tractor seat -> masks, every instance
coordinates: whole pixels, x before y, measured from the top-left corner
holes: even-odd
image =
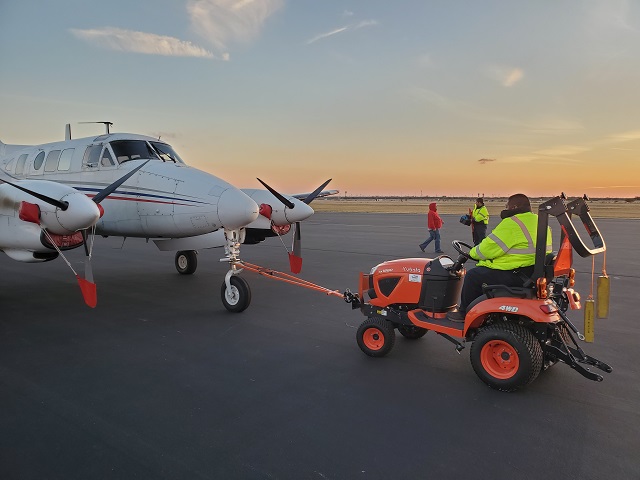
[[[526,287],[515,287],[503,285],[487,285],[482,288],[487,298],[506,297],[528,299],[534,298],[536,293],[534,288]]]
[[[483,301],[492,298],[513,298],[530,299],[535,298],[535,290],[531,288],[521,287],[510,287],[503,285],[489,285],[482,288],[485,293],[472,301],[467,307],[466,312],[470,311],[474,306]]]

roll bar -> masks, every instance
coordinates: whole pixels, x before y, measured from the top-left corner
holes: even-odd
[[[589,198],[585,195],[568,203],[565,202],[566,197],[564,193],[543,203],[538,208],[538,223],[537,232],[535,265],[532,279],[544,277],[544,264],[546,253],[546,239],[550,216],[555,216],[562,228],[563,236],[567,237],[574,250],[582,257],[592,256],[604,252],[606,247],[603,237],[590,214],[587,202]],[[589,248],[582,239],[571,219],[571,215],[577,215],[581,220],[593,244],[593,248]]]

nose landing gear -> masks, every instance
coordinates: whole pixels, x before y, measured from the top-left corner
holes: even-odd
[[[250,305],[251,299],[251,291],[248,282],[243,278],[238,276],[243,269],[238,267],[241,265],[240,254],[240,246],[244,238],[245,233],[244,229],[237,229],[233,230],[225,230],[225,241],[226,239],[225,251],[226,257],[220,260],[222,262],[229,262],[230,269],[225,276],[225,280],[221,286],[221,299],[224,306],[229,312],[236,313],[242,312]]]

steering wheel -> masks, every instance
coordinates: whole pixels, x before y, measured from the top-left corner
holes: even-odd
[[[458,240],[452,240],[452,245],[454,248],[460,255],[464,255],[465,257],[470,258],[469,254],[470,250],[474,247],[467,244]],[[466,247],[466,251],[465,252],[462,247]]]
[[[467,260],[471,258],[469,254],[470,251],[473,247],[463,242],[457,240],[453,240],[452,245],[459,255],[457,259],[451,268],[451,271],[455,272],[459,271]]]

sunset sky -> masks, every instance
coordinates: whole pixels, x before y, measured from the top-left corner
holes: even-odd
[[[115,131],[155,135],[172,144],[189,164],[215,174],[240,187],[259,187],[256,176],[285,193],[306,192],[331,177],[331,187],[351,195],[503,195],[520,192],[532,195],[547,195],[640,196],[640,1],[615,0],[494,1],[364,0],[343,1],[323,0],[0,0],[0,140],[6,143],[35,144],[63,139],[65,123],[71,123],[74,138],[102,133],[104,127],[77,122],[111,120]]]

